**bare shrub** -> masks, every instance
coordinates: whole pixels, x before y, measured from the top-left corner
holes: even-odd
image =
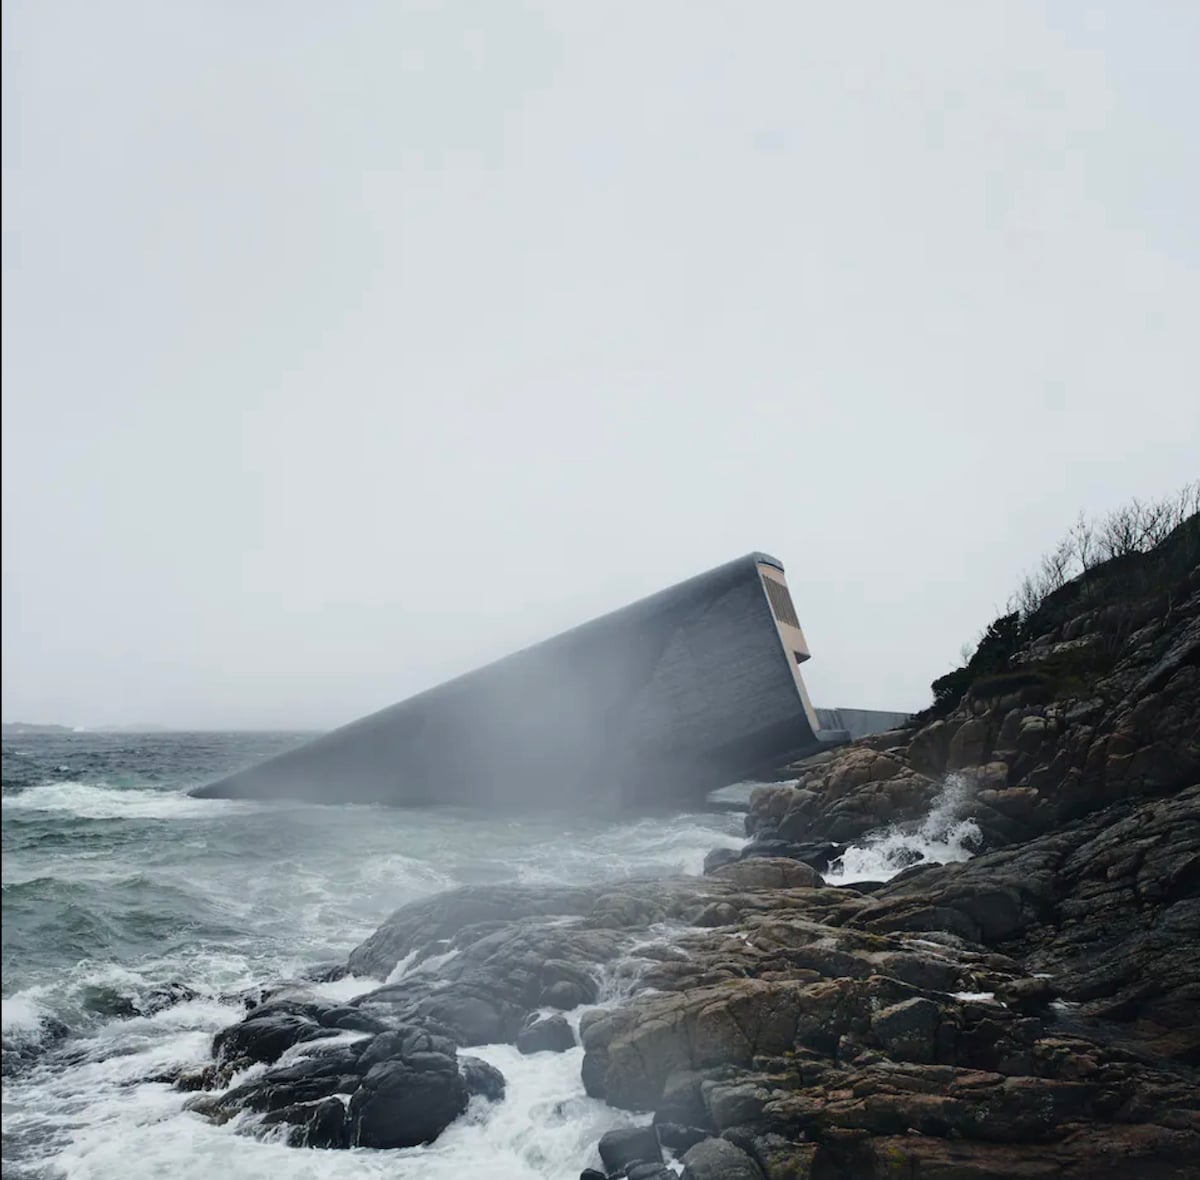
[[[1036,570],[1025,575],[1008,605],[1025,620],[1035,613],[1052,593],[1072,580],[1110,560],[1148,552],[1162,543],[1186,520],[1200,511],[1200,479],[1188,483],[1174,495],[1148,502],[1134,499],[1101,518],[1089,518],[1081,511],[1074,525],[1057,547],[1042,557]]]

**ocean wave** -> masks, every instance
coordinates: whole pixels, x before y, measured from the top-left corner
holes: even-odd
[[[932,802],[928,813],[915,828],[897,824],[867,836],[863,841],[850,847],[831,866],[825,878],[830,885],[849,884],[862,881],[887,881],[907,867],[919,864],[960,862],[970,859],[981,843],[981,831],[973,819],[964,816],[971,803],[971,785],[959,775],[951,774],[946,779],[941,790]]]
[[[43,999],[46,989],[42,987],[33,987],[0,999],[0,1030],[6,1040],[10,1038],[36,1038],[50,1014],[44,1004]]]
[[[3,795],[2,806],[4,811],[66,812],[81,819],[174,819],[194,817],[207,818],[219,813],[251,812],[259,805],[239,801],[197,799],[176,790],[114,787],[104,783],[89,783],[73,780],[61,780],[28,787],[18,793]]]

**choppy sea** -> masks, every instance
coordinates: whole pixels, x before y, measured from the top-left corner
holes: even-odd
[[[341,959],[399,905],[456,885],[511,881],[574,884],[614,878],[699,871],[708,850],[742,843],[742,815],[711,811],[613,820],[563,815],[491,816],[460,808],[401,809],[192,799],[187,790],[305,739],[298,734],[194,733],[130,735],[69,733],[3,739],[3,1159],[5,1176],[133,1179],[158,1177],[234,1180],[387,1176],[398,1180],[486,1175],[502,1180],[556,1180],[577,1175],[602,1132],[630,1118],[585,1097],[579,1075],[582,1050],[524,1058],[508,1045],[471,1050],[498,1065],[510,1083],[504,1102],[466,1115],[432,1146],[395,1151],[312,1152],[210,1124],[183,1109],[186,1096],[154,1076],[207,1060],[212,1034],[243,1014],[238,993],[292,977],[314,964]],[[843,879],[887,875],[901,865],[896,849],[940,859],[965,857],[968,831],[937,823],[935,829],[866,843],[842,868]],[[374,984],[352,978],[321,986],[331,998],[349,998]],[[192,997],[178,1003],[164,1002],[180,984]]]

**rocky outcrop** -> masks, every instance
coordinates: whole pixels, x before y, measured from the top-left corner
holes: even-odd
[[[402,908],[349,957],[348,970],[382,982],[347,1006],[319,1004],[298,985],[269,997],[215,1039],[213,1065],[178,1081],[205,1116],[288,1127],[289,1141],[314,1147],[393,1146],[426,1142],[461,1114],[471,1099],[503,1101],[504,1078],[459,1048],[505,1041],[528,1053],[574,1049],[577,1018],[586,1092],[651,1123],[612,1132],[597,1147],[609,1176],[661,1180],[682,1162],[684,1176],[781,1180],[991,1180],[1194,1176],[1200,1145],[1200,572],[1184,569],[1164,598],[1161,581],[1134,580],[1125,566],[1059,592],[1026,624],[992,628],[987,671],[964,669],[954,699],[910,729],[874,736],[789,769],[790,783],[759,788],[752,797],[746,848],[715,850],[702,876],[558,889],[504,886],[455,890]],[[865,832],[920,823],[936,799],[977,824],[984,849],[961,864],[911,863],[890,880],[831,888],[821,876]]]
[[[494,1102],[504,1096],[504,1078],[491,1065],[473,1058],[458,1059],[455,1040],[414,1026],[399,1026],[373,1034],[329,1032],[328,1016],[337,1009],[286,1001],[270,1006],[268,1013],[252,1012],[244,1021],[218,1034],[213,1051],[218,1063],[238,1069],[260,1062],[274,1066],[221,1094],[202,1094],[188,1101],[189,1108],[219,1123],[244,1114],[263,1116],[250,1122],[252,1127],[287,1125],[289,1142],[301,1146],[332,1148],[363,1147],[406,1147],[431,1141],[464,1112],[471,1094],[480,1094]],[[227,1083],[226,1077],[216,1073],[209,1079],[215,1087]]]
[[[530,1017],[516,1038],[516,1044],[519,1051],[526,1055],[541,1052],[564,1052],[576,1046],[575,1034],[565,1018],[559,1014],[546,1017]]]
[[[1028,840],[1115,803],[1172,794],[1200,779],[1200,661],[1200,518],[1192,517],[1159,551],[1109,563],[1057,591],[1029,620],[996,631],[1012,632],[998,672],[994,644],[986,675],[962,669],[962,692],[954,706],[910,730],[871,736],[839,751],[823,753],[782,773],[795,784],[760,788],[754,793],[747,827],[756,842],[851,841],[886,822],[907,823],[924,816],[947,774],[957,774],[971,787],[971,813],[991,848]]]

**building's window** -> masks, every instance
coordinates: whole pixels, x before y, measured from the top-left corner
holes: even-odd
[[[796,663],[798,665],[802,664],[808,657],[804,654],[798,651],[793,651],[793,655]]]
[[[763,576],[763,580],[773,613],[777,620],[782,623],[799,629],[799,623],[787,587],[783,584],[767,576]]]

